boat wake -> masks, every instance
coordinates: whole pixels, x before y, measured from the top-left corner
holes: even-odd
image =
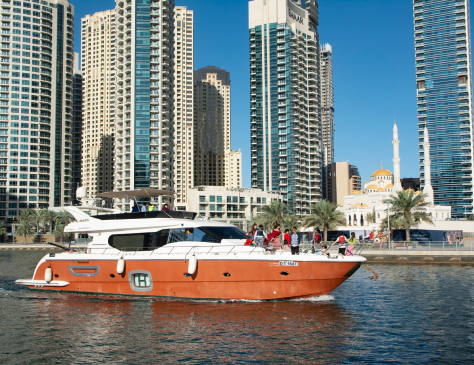
[[[322,296],[309,297],[303,298],[291,299],[291,301],[298,301],[317,302],[325,302],[335,300],[335,298],[331,295],[324,295]]]

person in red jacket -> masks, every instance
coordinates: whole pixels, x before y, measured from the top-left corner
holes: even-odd
[[[289,229],[286,229],[284,232],[284,243],[288,244],[289,246],[290,242],[291,238],[290,239]]]

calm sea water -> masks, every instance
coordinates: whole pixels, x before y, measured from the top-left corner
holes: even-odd
[[[345,363],[474,363],[474,266],[410,265],[373,265],[381,279],[375,282],[369,280],[367,271],[360,270],[329,296],[304,300],[268,302],[216,301],[184,301],[144,298],[34,292],[14,284],[14,279],[31,277],[36,263],[46,252],[0,252],[0,363],[131,363],[138,364],[187,362],[192,363],[312,363],[324,364]]]

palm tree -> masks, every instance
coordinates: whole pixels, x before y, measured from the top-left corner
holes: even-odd
[[[63,238],[66,238],[70,236],[70,234],[66,234],[64,233],[65,225],[61,224],[57,224],[55,230],[53,231],[53,235],[56,237],[60,237],[62,242]]]
[[[18,220],[20,222],[26,220],[30,220],[33,214],[33,211],[29,209],[24,209],[19,213]]]
[[[366,218],[367,222],[370,223],[375,223],[376,219],[376,215],[374,210],[373,212],[369,213],[367,213]]]
[[[4,223],[2,220],[0,223],[0,236],[2,236],[6,235],[7,232],[5,226],[4,228]]]
[[[39,233],[40,229],[40,224],[42,221],[42,211],[40,210],[33,210],[30,216],[30,220],[34,222],[36,229],[36,233]]]
[[[62,225],[67,226],[70,222],[74,221],[74,217],[68,212],[64,210],[60,210],[56,215],[56,217],[55,221],[56,225]]]
[[[327,239],[327,231],[335,229],[339,225],[346,225],[346,219],[343,213],[337,210],[338,205],[328,201],[324,200],[319,200],[318,202],[310,206],[311,215],[303,217],[303,226],[308,227],[322,227],[325,242]]]
[[[408,191],[398,191],[396,196],[391,196],[390,198],[383,200],[383,203],[392,205],[391,210],[394,212],[393,217],[400,220],[400,224],[406,231],[406,235],[407,241],[410,241],[410,228],[413,226],[418,224],[422,221],[429,223],[433,225],[433,222],[429,214],[427,213],[426,208],[430,204],[424,200],[428,195],[420,193],[416,194],[412,190]]]
[[[284,203],[277,200],[273,200],[270,205],[262,206],[262,212],[255,217],[255,222],[260,225],[261,223],[267,231],[272,230],[276,224],[284,224],[285,218],[288,214],[288,206]]]
[[[394,216],[395,215],[390,215],[390,229],[404,229],[404,223],[403,218]],[[387,217],[385,217],[380,224],[380,227],[383,231],[383,229],[387,229],[388,227]]]
[[[32,226],[31,228],[31,223],[27,220],[21,220],[18,226],[16,227],[15,232],[18,235],[23,235],[24,237],[25,245],[26,243],[26,236],[32,233],[33,233]]]
[[[52,211],[47,209],[43,209],[42,211],[41,209],[42,222],[43,228],[43,232],[45,232],[47,226],[50,233],[52,230],[52,224],[55,219],[56,214]]]

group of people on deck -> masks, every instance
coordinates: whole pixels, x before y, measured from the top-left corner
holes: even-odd
[[[159,207],[150,203],[147,203],[141,206],[141,208],[136,202],[132,207],[131,213],[140,212],[145,212],[156,211],[160,211]],[[164,204],[161,210],[162,211],[168,211],[170,210],[168,204]]]
[[[251,238],[252,243],[261,247],[265,245],[271,245],[276,250],[280,250],[291,251],[292,255],[299,254],[300,239],[296,227],[293,227],[291,235],[288,228],[286,229],[283,235],[283,245],[281,242],[280,237],[282,233],[280,228],[280,224],[276,224],[272,232],[267,235],[262,225],[258,226],[255,222],[248,234]],[[342,231],[338,238],[330,246],[337,244],[339,244],[338,254],[343,258],[346,254],[352,257],[352,249],[356,242],[355,233],[351,232],[351,238],[347,239]],[[315,228],[311,242],[312,253],[319,255],[325,255],[329,256],[328,245],[322,245],[322,236],[319,228]]]

